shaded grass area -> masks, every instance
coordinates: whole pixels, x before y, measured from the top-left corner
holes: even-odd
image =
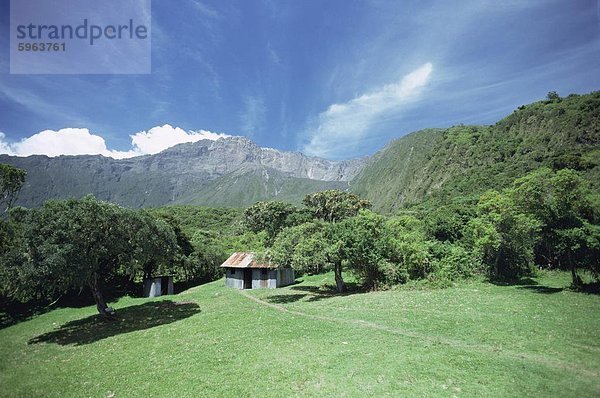
[[[194,302],[175,302],[166,300],[157,302],[151,302],[127,307],[119,310],[114,319],[106,319],[98,314],[81,319],[73,320],[62,325],[57,329],[35,337],[29,340],[28,344],[41,343],[54,343],[62,345],[79,345],[92,343],[115,335],[137,331],[171,323],[191,316],[200,312],[199,306]]]
[[[600,296],[570,292],[568,274],[544,273],[527,285],[501,286],[481,282],[463,283],[444,289],[403,287],[392,291],[339,295],[332,294],[333,275],[318,275],[304,278],[301,283],[281,289],[248,291],[249,298],[217,281],[162,300],[123,298],[113,305],[123,320],[105,324],[94,316],[94,307],[59,309],[0,330],[0,396],[90,396],[94,397],[199,396],[524,396],[598,396],[600,392]],[[529,285],[557,290],[544,295]]]

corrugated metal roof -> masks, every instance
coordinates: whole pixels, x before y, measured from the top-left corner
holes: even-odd
[[[269,264],[257,262],[254,258],[256,253],[246,252],[234,252],[220,267],[235,268],[277,268],[276,264]]]

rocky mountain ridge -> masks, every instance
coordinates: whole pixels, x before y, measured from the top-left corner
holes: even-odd
[[[280,198],[298,203],[305,195],[319,189],[343,188],[360,170],[367,159],[356,159],[339,162],[308,156],[298,152],[289,152],[260,147],[246,137],[229,137],[216,140],[204,140],[176,145],[157,154],[118,160],[98,155],[88,155],[49,157],[41,155],[22,157],[0,155],[0,163],[7,163],[26,170],[29,175],[17,203],[27,207],[40,206],[45,200],[55,198],[80,197],[90,192],[101,199],[132,207],[150,207],[163,205],[188,203],[217,206],[221,205],[242,206],[250,204],[254,201]],[[253,186],[240,182],[240,178],[253,182]],[[221,197],[214,192],[221,192]]]

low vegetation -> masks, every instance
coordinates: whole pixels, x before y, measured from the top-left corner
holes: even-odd
[[[330,273],[304,277],[302,282],[282,289],[242,292],[225,288],[222,279],[160,300],[124,297],[112,305],[117,309],[117,321],[103,322],[91,307],[58,309],[0,331],[0,396],[109,396],[122,397],[171,396],[175,390],[178,396],[398,396],[532,396],[593,397],[600,393],[599,296],[569,291],[570,274],[544,271],[539,277],[521,280],[519,285],[503,286],[475,281],[461,282],[444,289],[420,288],[416,285],[367,294],[351,291],[341,296],[334,292],[334,276]],[[355,282],[348,277],[349,288]]]

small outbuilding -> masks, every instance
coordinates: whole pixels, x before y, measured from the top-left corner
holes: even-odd
[[[149,278],[144,279],[144,297],[156,297],[164,295],[173,295],[174,293],[173,276],[169,275],[161,276]]]
[[[225,269],[225,282],[226,286],[239,289],[276,288],[288,285],[293,284],[295,280],[294,272],[292,268],[281,268],[276,265],[257,261],[255,253],[243,252],[235,252],[220,266]]]

